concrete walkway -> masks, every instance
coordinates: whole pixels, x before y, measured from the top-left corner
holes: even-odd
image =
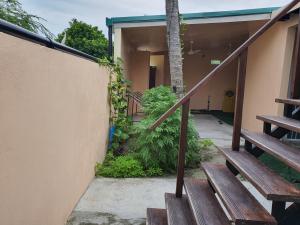
[[[217,146],[226,147],[231,146],[232,136],[232,126],[229,125],[219,120],[215,117],[211,115],[205,114],[195,114],[197,115],[192,115],[192,118],[194,122],[196,128],[201,138],[207,139],[211,139],[214,143]]]
[[[174,194],[176,181],[175,175],[170,177],[156,178],[122,179],[98,178],[93,181],[87,191],[81,199],[69,219],[68,225],[106,225],[110,224],[117,225],[140,225],[145,224],[146,210],[148,207],[161,208],[165,208],[164,197],[164,193],[169,192]],[[194,115],[193,117],[197,129],[201,138],[211,138],[215,144],[219,146],[231,146],[231,141],[232,127],[224,123],[220,123],[218,119],[210,115]],[[216,162],[224,162],[224,159],[215,148],[211,148],[209,153],[211,156],[209,161]],[[201,178],[205,177],[204,173],[199,169],[186,171],[186,176],[189,176]],[[262,201],[265,199],[247,182],[244,182],[245,186],[252,192]],[[268,208],[270,208],[268,201],[264,201],[264,205]]]

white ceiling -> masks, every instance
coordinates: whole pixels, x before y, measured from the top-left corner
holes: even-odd
[[[200,24],[186,25],[186,31],[184,35],[184,45],[187,52],[190,47],[190,41],[194,41],[194,49],[205,49],[225,47],[230,47],[228,46],[236,47],[246,40],[245,39],[250,35],[249,34],[263,25],[264,21],[253,21],[249,22],[236,22],[217,24]],[[166,30],[164,26],[158,26],[154,27],[123,28],[123,34],[130,44],[133,49],[146,50],[152,52],[166,51],[167,47],[166,42]]]

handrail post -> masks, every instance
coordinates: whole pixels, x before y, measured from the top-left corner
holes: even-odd
[[[184,179],[185,158],[185,155],[187,147],[187,139],[188,125],[189,113],[190,99],[188,99],[182,106],[181,124],[180,131],[180,135],[179,152],[178,157],[177,174],[176,193],[176,197],[181,198],[183,189]]]
[[[238,71],[236,85],[235,110],[234,113],[233,138],[232,141],[232,150],[235,151],[239,151],[242,123],[243,105],[244,101],[244,97],[245,85],[246,77],[247,59],[248,49],[247,49],[239,55],[238,62]]]

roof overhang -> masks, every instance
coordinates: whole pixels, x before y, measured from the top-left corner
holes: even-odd
[[[196,13],[182,14],[183,21],[187,24],[195,24],[216,23],[239,22],[247,21],[268,20],[271,18],[272,14],[275,10],[280,9],[277,7],[273,7],[271,8],[267,8],[251,9],[230,11],[208,12]],[[153,15],[151,16],[122,17],[106,18],[106,26],[112,26],[115,28],[144,27],[155,26],[166,26],[166,15]]]

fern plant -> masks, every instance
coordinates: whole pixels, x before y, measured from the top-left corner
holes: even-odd
[[[142,162],[145,168],[160,168],[167,172],[172,172],[176,169],[179,145],[181,114],[181,110],[178,110],[174,113],[169,118],[153,131],[149,131],[148,128],[166,111],[172,106],[174,105],[177,99],[176,96],[169,87],[159,86],[161,87],[154,88],[145,92],[142,101],[142,106],[145,113],[145,118],[139,123],[133,126],[131,133],[132,137],[130,141],[130,152],[141,162]],[[191,122],[189,122],[188,129],[186,160],[186,167],[194,167],[199,164],[201,158],[200,155],[200,149],[199,135]]]

